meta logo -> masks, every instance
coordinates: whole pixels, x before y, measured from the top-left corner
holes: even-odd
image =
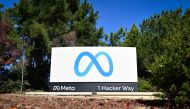
[[[90,70],[93,65],[95,65],[97,69],[102,76],[107,77],[111,76],[113,72],[113,63],[111,58],[106,52],[100,51],[102,52],[98,52],[94,57],[91,53],[87,52],[83,52],[79,54],[75,62],[74,69],[76,75],[80,77],[82,77],[86,75]],[[97,60],[97,59],[100,55],[104,55],[107,59],[109,64],[109,71],[107,72],[104,71]],[[85,70],[82,72],[79,71],[79,65],[80,61],[84,56],[88,56],[91,60],[91,61]]]

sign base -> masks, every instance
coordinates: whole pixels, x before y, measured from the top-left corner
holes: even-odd
[[[49,86],[49,90],[52,92],[137,92],[138,90],[138,84],[134,82],[135,83],[123,82],[118,82],[120,83],[116,82],[115,83],[111,82],[87,82],[89,83],[85,82],[50,82]]]

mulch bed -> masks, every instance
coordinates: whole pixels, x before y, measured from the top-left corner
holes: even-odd
[[[167,101],[157,100],[144,100],[140,99],[136,100],[132,100],[121,98],[115,98],[113,97],[109,98],[98,96],[100,97],[92,96],[63,96],[43,95],[34,95],[14,94],[0,94],[0,109],[169,109],[169,106],[167,105]]]

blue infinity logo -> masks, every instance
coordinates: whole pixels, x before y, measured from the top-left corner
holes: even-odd
[[[105,52],[101,51],[102,52],[98,52],[94,57],[91,53],[87,52],[83,52],[80,54],[78,56],[75,62],[74,69],[75,72],[77,76],[83,77],[84,76],[87,74],[93,65],[94,64],[100,73],[102,75],[106,77],[110,76],[112,74],[113,70],[113,65],[111,57]],[[109,63],[109,71],[107,72],[104,71],[97,60],[97,59],[100,55],[104,55],[107,59]],[[79,64],[81,59],[83,56],[88,56],[91,60],[90,64],[88,65],[86,69],[82,72],[80,72],[78,68],[79,68]]]

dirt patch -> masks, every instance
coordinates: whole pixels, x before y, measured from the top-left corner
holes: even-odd
[[[107,98],[99,96],[100,97],[90,96],[63,96],[43,95],[31,95],[13,94],[0,94],[0,109],[162,109],[167,107],[164,107],[166,103],[165,101],[151,100],[152,101],[142,100],[132,100],[121,98]]]

